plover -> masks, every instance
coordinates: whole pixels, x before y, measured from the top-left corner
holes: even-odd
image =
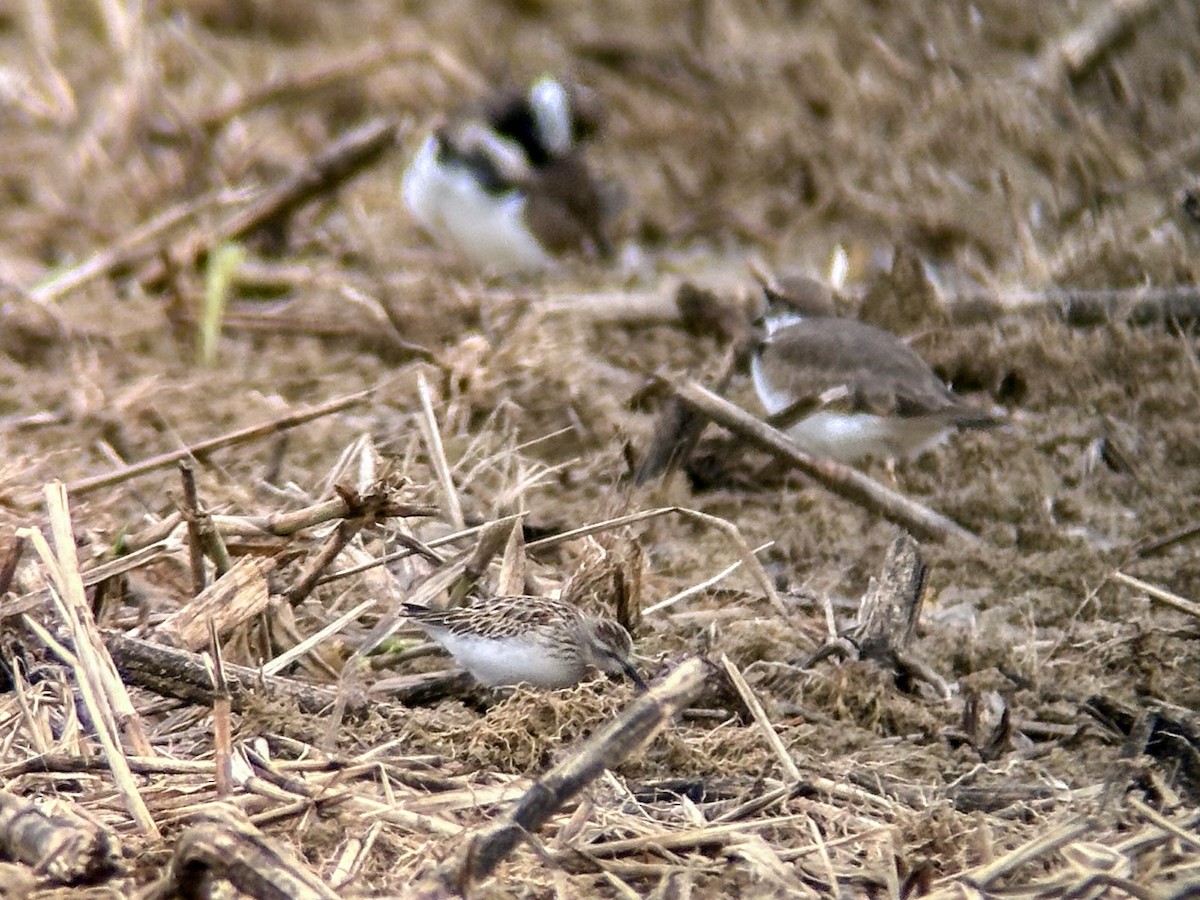
[[[955,428],[994,425],[999,419],[956,395],[915,351],[894,334],[868,324],[835,316],[832,293],[824,284],[808,278],[789,278],[763,283],[769,312],[762,325],[766,333],[751,359],[752,376],[760,400],[770,416],[789,420],[785,431],[803,450],[849,464],[871,457],[889,460],[914,457],[945,439]]]
[[[470,260],[492,274],[551,269],[560,253],[589,250],[605,256],[611,251],[605,228],[611,205],[587,165],[579,143],[597,129],[600,116],[594,96],[582,89],[543,75],[523,94],[505,91],[487,101],[478,111],[459,114],[423,140],[402,178],[402,200],[420,225],[435,237],[450,240]]]
[[[643,691],[646,686],[631,661],[633,643],[628,632],[616,621],[588,616],[569,603],[545,597],[505,596],[479,601],[470,606],[441,611],[406,603],[405,612],[480,682],[491,687],[526,683],[545,688],[562,688],[579,684],[590,667],[612,674],[624,673]]]

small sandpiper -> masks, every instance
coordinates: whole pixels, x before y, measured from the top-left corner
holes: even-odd
[[[592,174],[582,153],[581,142],[599,127],[599,104],[589,91],[543,75],[523,94],[506,90],[484,102],[477,111],[460,113],[423,140],[402,178],[402,195],[406,206],[421,226],[434,237],[450,240],[471,261],[489,273],[498,275],[552,269],[559,255],[576,250],[606,256],[612,251],[605,229],[612,204]]]
[[[470,606],[441,611],[406,603],[404,611],[481,683],[490,687],[526,683],[543,688],[567,688],[580,682],[591,667],[607,673],[627,675],[642,691],[647,687],[632,663],[632,640],[626,629],[613,620],[588,616],[570,603],[545,597],[505,596],[479,601]]]
[[[751,369],[758,396],[769,415],[786,421],[785,431],[804,451],[848,464],[872,457],[890,461],[914,457],[942,441],[957,428],[996,425],[1000,419],[958,397],[916,352],[894,334],[865,323],[836,316],[831,289],[814,279],[790,277],[763,283],[769,313],[762,324],[766,333],[752,358]]]

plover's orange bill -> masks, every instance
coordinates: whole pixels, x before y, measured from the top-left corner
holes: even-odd
[[[405,603],[405,612],[482,684],[495,686],[525,683],[544,688],[567,688],[580,682],[591,667],[607,673],[627,675],[641,691],[647,687],[632,663],[632,640],[628,632],[615,621],[586,615],[570,603],[545,597],[507,596],[479,601],[471,605],[442,611]]]
[[[758,395],[768,414],[789,419],[785,431],[801,448],[813,454],[852,464],[869,457],[891,460],[913,457],[937,444],[958,428],[996,425],[1001,419],[956,395],[915,351],[893,333],[859,321],[836,317],[829,289],[813,279],[792,278],[764,284],[770,310],[763,324],[765,333],[752,359],[752,375]]]

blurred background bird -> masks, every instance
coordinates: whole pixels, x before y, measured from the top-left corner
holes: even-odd
[[[455,114],[422,141],[402,178],[402,195],[406,206],[421,226],[435,238],[452,244],[469,260],[489,274],[500,275],[551,269],[562,255],[577,252],[605,258],[612,253],[607,227],[614,208],[613,192],[596,179],[584,155],[583,144],[601,125],[602,111],[594,92],[544,74],[525,91],[502,90],[473,107]]]

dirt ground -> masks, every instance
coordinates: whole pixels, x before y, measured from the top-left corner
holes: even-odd
[[[331,484],[378,485],[437,512],[362,529],[331,566],[337,570],[399,548],[396,529],[425,542],[521,512],[527,541],[639,511],[678,506],[733,523],[781,594],[785,616],[744,569],[643,619],[634,636],[646,676],[660,681],[686,657],[729,658],[762,704],[799,780],[717,670],[697,708],[583,792],[471,891],[474,896],[967,896],[1181,896],[1200,888],[1200,658],[1196,651],[1200,558],[1195,533],[1161,541],[1200,519],[1200,366],[1196,333],[1200,232],[1193,195],[1200,150],[1200,11],[1193,2],[793,2],[596,0],[593,4],[256,0],[52,4],[31,0],[0,9],[0,547],[22,528],[49,528],[42,486],[66,481],[84,570],[176,512],[182,491],[174,464],[93,486],[82,480],[366,389],[368,401],[199,456],[195,475],[202,505],[227,517],[267,516],[335,498]],[[314,792],[300,805],[242,786],[232,798],[263,831],[346,896],[401,896],[634,698],[630,686],[600,680],[563,693],[467,694],[401,708],[386,682],[447,667],[402,627],[383,666],[341,667],[374,626],[445,567],[413,558],[322,585],[295,606],[280,601],[329,536],[324,522],[291,536],[231,544],[233,555],[275,556],[271,606],[224,635],[225,660],[256,667],[368,599],[376,602],[284,675],[361,692],[388,708],[346,717],[329,744],[330,716],[267,703],[235,706],[234,745],[260,738],[281,768]],[[723,348],[673,322],[671,298],[684,279],[749,306],[749,259],[825,277],[835,256],[847,261],[846,302],[903,335],[958,389],[1008,412],[1004,427],[961,434],[920,459],[867,473],[979,535],[979,541],[922,542],[929,581],[913,652],[947,687],[902,677],[880,663],[833,658],[805,665],[825,635],[827,606],[846,628],[898,527],[751,452],[702,485],[682,475],[636,487],[628,475],[653,434],[659,400],[634,403],[655,374],[711,380]],[[617,262],[574,261],[543,278],[490,282],[420,232],[400,204],[398,181],[408,154],[437,118],[495,83],[521,83],[545,71],[567,73],[598,91],[608,114],[591,160],[624,191]],[[159,878],[190,813],[216,800],[211,764],[188,775],[150,767],[136,777],[161,837],[138,829],[106,769],[31,769],[31,758],[103,758],[70,694],[73,675],[28,623],[66,634],[57,608],[45,601],[46,565],[28,544],[0,609],[6,675],[0,765],[6,792],[72,809],[116,833],[118,864],[88,891],[129,897]],[[648,609],[739,561],[731,532],[676,511],[527,554],[526,583],[550,593],[608,560]],[[382,116],[398,123],[399,143],[342,185],[245,235],[214,364],[198,359],[197,334],[214,234],[349,130]],[[100,626],[146,636],[192,596],[187,544],[181,538],[105,587]],[[158,755],[212,761],[211,708],[137,687],[131,692]],[[443,490],[423,428],[420,381],[426,382],[460,512]],[[893,260],[920,260],[927,303],[891,302],[908,288]],[[727,396],[757,414],[753,387],[741,376]],[[476,548],[475,534],[445,545],[446,561]],[[43,870],[31,897],[63,893]],[[504,578],[498,551],[479,590]],[[306,770],[297,757],[345,767]]]

